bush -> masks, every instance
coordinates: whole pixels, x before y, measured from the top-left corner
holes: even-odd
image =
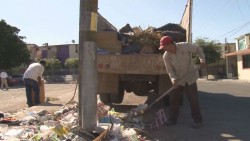
[[[46,68],[50,70],[61,69],[62,65],[61,67],[61,61],[59,59],[53,58],[47,58],[45,59],[46,63]]]
[[[66,66],[64,67],[73,68],[78,68],[78,66],[79,58],[69,58],[67,60],[66,58],[64,65]]]
[[[46,69],[45,70],[46,74],[53,75],[54,75],[55,71],[61,69],[62,68],[61,61],[59,59],[53,58],[46,58],[44,59],[46,62]]]

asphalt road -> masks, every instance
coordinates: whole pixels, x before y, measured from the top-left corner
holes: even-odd
[[[185,97],[183,105],[180,110],[180,113],[177,126],[161,126],[160,128],[148,131],[152,135],[162,141],[250,141],[250,136],[249,132],[250,126],[250,91],[250,83],[239,81],[211,81],[199,80],[198,85],[201,108],[204,120],[204,126],[199,129],[191,129],[190,126],[192,122],[187,101]],[[45,84],[45,89],[46,97],[55,98],[59,99],[37,107],[44,109],[56,110],[70,100],[73,96],[76,84]],[[24,87],[15,87],[5,91],[0,91],[0,111],[7,112],[15,112],[23,108],[27,108]],[[123,109],[123,111],[128,111],[132,104],[134,106],[146,102],[146,97],[140,97],[136,96],[132,93],[130,93],[125,96],[123,103],[114,107],[118,110]],[[76,94],[75,100],[77,100],[77,96]]]
[[[181,109],[179,118],[177,126],[168,127],[164,127],[156,131],[154,131],[154,135],[160,137],[165,141],[229,141],[249,141],[250,139],[249,128],[250,130],[250,111],[249,113],[250,105],[250,83],[241,82],[235,81],[198,81],[198,87],[200,94],[200,100],[201,108],[204,120],[204,125],[202,128],[194,130],[190,129],[191,119],[189,108],[188,104],[186,99],[184,99],[184,104]]]

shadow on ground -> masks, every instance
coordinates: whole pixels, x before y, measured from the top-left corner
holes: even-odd
[[[48,101],[45,102],[40,104],[39,106],[64,106],[61,104],[51,103]]]
[[[164,125],[157,129],[149,131],[152,135],[152,136],[156,137],[162,141],[222,141],[235,140],[244,141],[248,141],[250,138],[249,130],[250,128],[250,109],[250,97],[238,97],[225,93],[210,93],[199,91],[201,110],[203,116],[204,122],[204,127],[197,129],[191,129],[192,120],[188,103],[186,98],[184,94],[183,104],[180,108],[180,113],[177,125],[168,127]],[[136,106],[128,105],[113,105],[116,111],[121,112],[127,112]],[[169,107],[165,106],[167,117],[168,115],[168,108]],[[151,111],[151,116],[154,116],[155,111]],[[155,108],[156,110],[160,108]]]
[[[113,104],[109,106],[111,106],[112,109],[113,107],[115,111],[118,112],[124,113],[128,113],[131,109],[137,107],[134,105],[125,105],[117,104]]]
[[[249,123],[250,115],[249,109],[250,107],[250,98],[248,97],[236,97],[229,94],[223,93],[212,93],[200,92],[201,106],[202,112],[203,114],[205,127],[203,128],[208,130],[209,131],[207,132],[212,134],[210,135],[216,139],[227,140],[239,140],[246,141],[250,139],[250,135],[248,129],[250,129],[250,121]]]

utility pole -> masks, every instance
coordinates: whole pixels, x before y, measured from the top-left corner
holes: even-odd
[[[227,68],[229,68],[228,61],[228,56],[225,56],[226,64],[226,78],[228,78],[229,69]],[[227,38],[225,38],[225,42],[224,49],[225,50],[224,54],[227,54],[229,50],[227,43]]]
[[[192,43],[192,21],[193,15],[192,17],[193,13],[193,0],[190,0],[190,1],[189,5],[190,3],[189,9],[189,13],[190,11],[189,16],[189,34],[188,32],[189,36],[188,34],[189,38],[188,36],[188,42],[191,43]]]
[[[97,99],[97,80],[96,57],[96,46],[95,39],[96,41],[97,23],[97,10],[98,0],[80,0],[80,8],[79,31],[79,85],[79,126],[90,131],[96,127],[96,119]]]
[[[187,0],[187,2],[182,18],[180,22],[180,24],[186,31],[186,40],[188,43],[192,43],[192,21],[193,5],[193,0]]]

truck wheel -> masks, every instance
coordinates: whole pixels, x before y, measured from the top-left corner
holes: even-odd
[[[111,94],[111,102],[114,103],[122,103],[124,96],[124,90],[120,90],[119,94]]]
[[[110,104],[111,102],[110,94],[100,94],[100,100],[105,104]]]

